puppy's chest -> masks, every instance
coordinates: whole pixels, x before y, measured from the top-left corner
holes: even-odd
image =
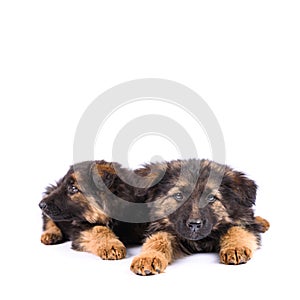
[[[75,240],[73,239],[77,238],[80,233],[81,232],[88,229],[92,227],[93,225],[87,222],[73,221],[62,221],[60,222],[56,222],[56,224],[61,230],[63,234],[66,238],[70,240]]]
[[[198,241],[185,240],[181,241],[181,243],[183,247],[184,252],[191,253],[215,252],[217,251],[219,247],[219,243],[217,240],[213,239],[206,238]]]

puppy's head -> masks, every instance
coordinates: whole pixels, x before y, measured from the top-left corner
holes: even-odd
[[[250,222],[253,218],[253,212],[251,208],[255,201],[256,193],[256,184],[242,173],[235,171],[228,167],[208,160],[187,160],[185,161],[174,161],[169,163],[164,178],[157,186],[157,190],[162,192],[156,196],[156,201],[165,213],[172,212],[163,221],[167,226],[186,239],[191,240],[200,240],[210,235],[212,231],[217,230],[221,226],[226,224],[243,223]],[[168,186],[167,192],[161,187]]]
[[[71,166],[66,175],[54,186],[53,185],[46,188],[45,196],[39,204],[40,208],[42,209],[43,213],[55,221],[71,221],[75,220],[86,221],[92,223],[107,223],[108,217],[104,212],[96,199],[101,199],[105,202],[108,191],[104,186],[109,188],[114,180],[115,174],[114,168],[111,164],[104,161],[97,161],[95,162],[84,162]]]

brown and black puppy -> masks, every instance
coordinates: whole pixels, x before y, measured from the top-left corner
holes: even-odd
[[[125,257],[126,253],[126,249],[123,243],[128,244],[136,244],[141,243],[146,224],[142,223],[131,223],[125,221],[130,220],[130,210],[126,210],[126,203],[133,203],[138,201],[143,202],[146,195],[147,188],[138,188],[123,181],[118,174],[123,178],[129,178],[134,177],[133,172],[120,166],[119,164],[103,161],[90,161],[84,162],[71,166],[66,175],[55,185],[51,185],[46,189],[45,196],[39,204],[43,212],[43,228],[44,232],[41,236],[41,242],[47,245],[51,245],[61,243],[67,241],[72,241],[72,248],[75,250],[89,252],[94,254],[104,259],[120,259]],[[139,178],[143,177],[143,168],[137,171]],[[115,214],[120,220],[112,218]],[[118,201],[115,196],[119,197],[122,201]],[[149,177],[149,182],[154,179]],[[145,178],[149,172],[147,170]]]
[[[147,200],[151,209],[150,213],[153,221],[149,226],[148,230],[149,234],[143,245],[141,254],[134,258],[130,268],[133,272],[140,275],[148,275],[162,273],[169,263],[175,259],[184,255],[202,252],[215,252],[219,253],[221,263],[228,264],[238,264],[245,263],[252,257],[253,253],[260,245],[260,233],[265,232],[269,227],[269,223],[264,219],[260,217],[255,218],[252,207],[255,202],[257,185],[242,173],[234,170],[229,167],[207,160],[194,160],[178,160],[160,164],[161,171],[164,175],[161,181],[151,188]]]

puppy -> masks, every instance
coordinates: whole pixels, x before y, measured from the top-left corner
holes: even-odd
[[[148,227],[148,236],[143,244],[141,254],[134,258],[131,265],[131,270],[138,275],[148,275],[162,273],[170,262],[178,258],[189,254],[203,252],[218,252],[221,263],[235,265],[245,263],[252,257],[253,253],[260,245],[260,233],[265,232],[269,227],[269,222],[259,216],[255,218],[252,207],[255,203],[257,186],[254,181],[250,180],[242,173],[234,170],[227,166],[210,161],[193,159],[193,160],[180,160],[163,163],[155,166],[164,175],[161,181],[149,190],[147,202],[151,208],[150,213],[152,221]]]
[[[149,172],[139,168],[135,173],[115,163],[111,163],[103,161],[93,161],[84,162],[71,166],[67,173],[56,185],[52,185],[46,188],[45,196],[39,204],[42,210],[43,222],[43,232],[41,236],[41,242],[46,245],[51,245],[61,243],[68,241],[72,241],[72,249],[80,251],[90,252],[104,259],[115,260],[124,258],[126,255],[126,249],[124,244],[136,244],[141,243],[145,229],[146,223],[132,223],[112,218],[111,212],[120,211],[119,202],[114,200],[116,195],[126,203],[143,202],[146,195],[147,188],[138,188],[133,185],[127,184],[120,178],[130,178],[138,173],[140,178],[147,175]],[[118,214],[121,219],[130,220],[130,213],[125,209]],[[149,177],[149,183],[154,179]],[[126,219],[126,213],[129,214]]]

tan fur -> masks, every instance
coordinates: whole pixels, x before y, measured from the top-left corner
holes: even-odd
[[[151,217],[164,216],[153,220],[148,227],[148,234],[152,233],[143,246],[141,254],[134,258],[131,267],[132,272],[141,275],[150,275],[162,272],[170,262],[182,256],[196,253],[221,251],[219,253],[221,262],[225,264],[239,264],[246,263],[260,244],[260,233],[268,229],[268,222],[258,218],[254,220],[252,205],[255,204],[257,187],[256,183],[241,172],[236,171],[225,165],[218,164],[212,161],[197,160],[172,161],[167,164],[166,176],[164,181],[157,185],[157,192],[147,199],[147,203],[155,202],[150,211]]]
[[[96,226],[91,229],[81,232],[80,236],[76,242],[78,245],[78,250],[92,253],[102,258],[102,259],[115,260],[124,258],[126,255],[126,249],[123,244],[110,229],[104,226]]]
[[[262,232],[266,232],[270,227],[270,223],[265,219],[259,216],[256,216],[255,219],[256,223],[258,223],[262,225],[263,226],[263,230],[265,230]]]
[[[79,194],[75,194],[71,196],[72,201],[73,201],[82,205],[86,207],[86,213],[82,215],[86,220],[87,221],[93,224],[96,223],[107,223],[109,218],[108,217],[100,208],[93,197],[89,197],[86,195]],[[80,189],[80,183],[82,179],[81,178],[81,174],[78,172],[74,172],[73,176],[72,177],[74,181],[73,185]],[[107,165],[101,166],[103,165],[96,165],[98,169],[101,167],[106,170],[108,167]],[[114,169],[110,167],[111,169],[114,170]]]
[[[173,255],[172,241],[174,240],[174,237],[170,234],[166,232],[159,232],[147,238],[143,245],[141,254],[135,257],[131,265],[131,270],[135,273],[139,275],[144,275],[157,274],[163,272],[169,263],[172,261]]]
[[[90,208],[83,214],[83,216],[88,222],[93,224],[96,223],[106,223],[109,221],[109,217],[99,208],[94,199],[95,198],[90,197],[86,197],[89,199],[89,204],[86,206]]]
[[[107,163],[105,164],[96,164],[97,170],[100,176],[102,177],[105,173],[106,172],[110,173],[111,174],[116,174],[116,172],[114,168],[112,163]]]
[[[226,221],[224,222],[231,223],[231,220],[228,213],[227,212],[226,208],[224,206],[221,202],[217,200],[212,205],[212,207],[214,211],[215,215],[218,219],[218,221],[214,228],[217,228],[220,223]]]
[[[220,245],[220,259],[221,263],[228,264],[237,264],[246,263],[252,257],[253,253],[258,247],[257,239],[255,235],[243,228],[238,226],[233,226],[235,227],[230,228],[226,234],[221,238]]]
[[[63,238],[62,232],[61,231],[51,219],[48,219],[45,225],[45,230],[41,236],[41,242],[46,245],[50,245],[55,244],[62,240]]]
[[[164,196],[160,198],[158,196],[155,200],[155,206],[158,208],[153,216],[159,218],[162,216],[166,216],[175,211],[182,203],[179,202],[174,199],[173,196],[176,193],[180,191],[179,189],[175,188],[174,188],[167,194],[169,195],[167,198]]]

